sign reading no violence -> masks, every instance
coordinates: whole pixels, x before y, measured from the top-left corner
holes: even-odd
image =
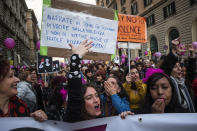
[[[115,51],[117,38],[118,22],[116,21],[102,18],[93,16],[86,14],[68,11],[64,10],[49,8],[44,8],[43,13],[42,31],[41,38],[41,45],[44,46],[60,48],[65,48],[69,49],[70,48],[68,44],[70,43],[74,45],[75,46],[79,45],[83,40],[88,39],[89,41],[93,41],[93,47],[91,50],[94,52],[110,54],[113,54]]]
[[[147,31],[146,22],[145,18],[139,16],[135,16],[129,15],[119,14],[118,16],[119,20],[118,29],[118,41],[137,42],[135,43],[146,43],[147,41]]]

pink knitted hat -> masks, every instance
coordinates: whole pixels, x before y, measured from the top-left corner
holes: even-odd
[[[145,75],[145,79],[144,77],[143,82],[146,83],[151,76],[156,73],[160,73],[166,75],[167,76],[164,72],[163,70],[158,68],[159,69],[149,68],[146,73]]]

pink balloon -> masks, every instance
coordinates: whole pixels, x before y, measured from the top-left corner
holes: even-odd
[[[5,46],[10,49],[13,48],[14,48],[15,44],[15,43],[14,39],[10,38],[6,38],[4,41]]]
[[[145,50],[144,55],[148,55],[148,51],[146,51]]]
[[[26,66],[24,64],[23,69],[26,69]]]
[[[60,92],[61,95],[63,100],[66,100],[67,94],[67,90],[63,89],[61,89]]]
[[[82,84],[85,85],[87,83],[85,79],[84,78],[80,79],[82,80]]]
[[[86,63],[82,60],[81,64],[85,64]]]
[[[197,42],[193,42],[193,47],[196,48],[197,48]]]
[[[140,58],[141,57],[136,57],[135,61],[138,61]]]
[[[127,56],[123,54],[121,57],[121,58],[125,58]]]
[[[181,43],[181,44],[178,45],[180,49],[182,49],[186,46],[185,45]]]
[[[180,52],[180,55],[183,56],[185,52]]]
[[[40,41],[37,41],[36,45],[36,49],[39,50],[40,50]]]
[[[161,53],[160,52],[156,52],[155,55],[156,57],[160,57],[161,55]]]
[[[121,61],[122,65],[123,64],[125,63],[125,59],[123,58]]]
[[[17,69],[20,69],[20,66],[18,64]]]
[[[13,69],[15,67],[12,65],[10,65],[10,68]]]
[[[88,64],[91,64],[91,61],[89,59]]]

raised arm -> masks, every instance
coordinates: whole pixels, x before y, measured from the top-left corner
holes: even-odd
[[[70,59],[71,63],[70,64],[70,71],[68,77],[68,103],[66,113],[64,117],[64,121],[71,122],[81,121],[80,120],[80,118],[82,106],[82,101],[83,97],[81,93],[82,84],[80,70],[81,66],[81,62],[82,58],[88,51],[92,46],[91,45],[92,42],[88,42],[88,40],[84,40],[79,46],[75,48],[74,46],[70,44],[70,46],[72,49],[72,55]]]

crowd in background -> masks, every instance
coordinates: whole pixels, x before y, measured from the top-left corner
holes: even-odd
[[[47,74],[38,74],[36,68],[30,67],[18,69],[19,68],[10,68],[10,64],[1,58],[0,63],[1,67],[0,72],[0,117],[32,116],[38,116],[41,112],[44,119],[72,122],[91,119],[118,115],[119,113],[123,119],[130,114],[164,113],[192,113],[196,112],[197,87],[196,62],[195,50],[192,45],[187,45],[188,57],[183,61],[180,56],[181,51],[176,40],[172,41],[173,46],[169,54],[162,56],[156,63],[152,60],[141,58],[135,61],[131,59],[130,63],[130,71],[128,68],[128,61],[124,64],[119,64],[112,62],[105,63],[104,61],[94,61],[91,63],[82,63],[82,57],[87,53],[89,48],[91,48],[91,43],[86,40],[77,48],[75,48],[71,45],[73,53],[70,59],[70,64],[63,67],[59,72]],[[9,103],[16,103],[16,98],[20,106],[18,107]],[[15,108],[16,108],[11,114],[11,109]],[[8,101],[6,106],[6,100]],[[25,113],[25,115],[19,115]]]

